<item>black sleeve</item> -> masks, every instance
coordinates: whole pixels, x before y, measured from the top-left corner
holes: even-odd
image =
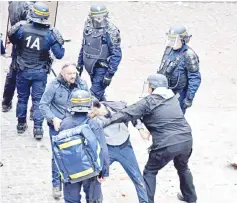
[[[129,106],[121,111],[115,114],[113,114],[110,120],[111,125],[112,124],[115,123],[119,123],[123,122],[127,123],[127,122],[136,120],[150,113],[150,109],[147,101],[145,98],[141,100],[134,104]]]

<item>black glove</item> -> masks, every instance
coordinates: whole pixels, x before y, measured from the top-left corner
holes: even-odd
[[[76,68],[79,73],[79,75],[80,77],[83,71],[83,65],[81,65],[77,64]]]
[[[186,97],[183,104],[183,108],[186,109],[192,106],[192,100],[187,99]]]
[[[103,81],[103,86],[106,87],[110,85],[112,78],[113,77],[109,77],[105,75]]]

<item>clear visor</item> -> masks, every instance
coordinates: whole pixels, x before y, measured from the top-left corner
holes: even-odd
[[[168,35],[168,38],[166,42],[166,46],[170,47],[174,49],[178,49],[182,47],[182,43],[181,39],[179,35]]]
[[[143,98],[149,95],[148,89],[149,87],[149,83],[147,80],[145,81],[144,82],[141,95],[140,94],[139,98]]]
[[[103,16],[97,16],[93,17],[93,20],[99,23],[103,22],[105,19],[105,17]]]
[[[92,19],[92,21],[94,28],[100,28],[105,26],[106,17],[104,16],[93,16]]]

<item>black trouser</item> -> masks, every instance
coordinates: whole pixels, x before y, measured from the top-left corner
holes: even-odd
[[[17,73],[15,69],[14,68],[16,61],[15,62],[16,58],[17,57],[12,55],[12,61],[10,66],[9,71],[7,74],[5,82],[4,90],[3,94],[3,98],[2,105],[11,106],[13,97],[14,96],[14,92],[16,87],[16,75]]]
[[[143,174],[146,185],[148,195],[149,203],[154,203],[154,198],[156,187],[156,176],[159,170],[163,168],[166,165],[172,160],[173,160],[175,168],[176,168],[179,176],[180,182],[180,189],[185,199],[189,202],[196,202],[197,198],[194,185],[193,184],[193,178],[190,170],[188,167],[188,160],[191,155],[192,151],[192,141],[186,142],[170,146],[161,149],[150,151],[149,158],[144,170]]]

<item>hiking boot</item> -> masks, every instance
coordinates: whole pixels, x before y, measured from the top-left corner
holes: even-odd
[[[33,132],[34,136],[35,139],[40,140],[43,138],[43,131],[42,127],[37,127],[39,128],[34,128]]]
[[[178,193],[177,196],[177,198],[181,201],[183,201],[187,203],[196,203],[196,201],[194,202],[192,201],[188,201],[184,198],[182,194]]]
[[[11,110],[12,106],[11,104],[9,105],[2,105],[2,112],[9,112]]]
[[[53,198],[55,199],[59,199],[62,195],[60,187],[53,187],[52,194],[53,192]]]
[[[26,122],[24,123],[18,123],[17,126],[17,130],[18,134],[21,134],[25,132],[28,127]]]

